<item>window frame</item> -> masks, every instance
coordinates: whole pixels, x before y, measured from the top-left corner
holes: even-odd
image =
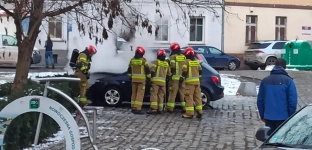
[[[287,30],[286,32],[287,26],[287,17],[280,16],[276,16],[275,21],[275,40],[286,40],[287,38]],[[284,39],[281,39],[281,28],[284,28]],[[281,20],[284,19],[284,25],[281,24]],[[277,21],[277,25],[276,23]]]
[[[54,17],[52,17],[48,18],[48,22],[47,20],[48,26],[49,31],[48,29],[49,36],[50,34],[51,36],[50,31],[50,23],[54,23],[54,31],[53,31],[54,33],[52,34],[56,34],[56,25],[59,21],[61,24],[61,37],[51,37],[51,40],[54,41],[63,41],[64,35],[64,21],[63,23],[64,17],[62,16],[57,16],[53,18],[56,20],[50,21],[50,19]]]
[[[206,18],[197,16],[193,16],[189,18],[189,44],[203,44],[205,40],[205,19]],[[195,38],[193,42],[191,39],[191,30],[192,26],[191,21],[192,19],[196,19],[195,24]],[[197,33],[197,28],[198,26],[202,26],[202,40],[200,41],[196,41]],[[201,19],[202,21],[202,25],[198,25],[197,23],[198,21],[196,20]]]
[[[156,38],[156,34],[154,32],[154,37],[155,39],[154,39],[156,43],[169,43],[170,39],[169,41],[170,37],[170,31],[169,29],[170,21],[169,17],[165,17],[163,16],[161,17],[158,15],[155,16],[156,20],[155,18],[156,21],[155,22],[156,26],[159,26],[158,34]],[[165,26],[167,25],[167,40],[162,40],[163,38],[162,37],[163,34],[161,33],[163,33],[162,30],[164,26]],[[158,40],[157,38],[158,36],[162,36],[160,38],[161,40]],[[165,22],[166,19],[167,20],[167,24],[166,24],[162,23]]]
[[[250,44],[257,41],[257,30],[258,16],[256,15],[246,15],[246,22],[245,37],[245,42],[246,46],[248,44]],[[255,34],[254,41],[250,40],[252,39],[251,36],[252,32],[251,34],[251,28],[254,27],[255,27]],[[251,19],[252,21],[252,17],[255,17],[255,21],[256,22],[252,23]],[[247,26],[249,30],[248,29],[249,33],[248,31],[248,37],[247,34]]]

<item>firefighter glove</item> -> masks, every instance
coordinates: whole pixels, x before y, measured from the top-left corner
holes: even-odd
[[[82,62],[80,62],[76,64],[76,68],[80,69],[83,65]]]
[[[179,86],[181,87],[184,80],[184,78],[182,77],[180,77],[179,82]]]

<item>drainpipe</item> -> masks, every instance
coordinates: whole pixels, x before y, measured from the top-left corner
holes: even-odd
[[[221,39],[221,51],[224,52],[224,17],[225,9],[224,11],[225,7],[225,0],[222,0],[222,18],[221,16],[222,20],[222,24]]]

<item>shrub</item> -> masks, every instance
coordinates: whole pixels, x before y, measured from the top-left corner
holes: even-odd
[[[19,116],[15,118],[7,129],[6,134],[4,140],[5,145],[5,149],[14,150],[18,150],[22,149],[26,147],[30,147],[34,140],[36,129],[39,113],[32,112],[30,113],[26,113]],[[13,95],[10,94],[11,84],[13,83],[7,83],[0,85],[0,96],[8,100],[0,100],[0,109],[2,109],[8,104],[16,99],[24,96],[33,95],[42,95],[44,89],[44,85],[40,85],[29,80],[25,86],[23,92]],[[51,136],[59,130],[59,126],[53,119],[46,115],[43,115],[43,120],[42,124],[39,138],[39,142],[43,142],[44,139]],[[78,83],[72,82],[54,82],[50,84],[51,86],[59,89],[73,98],[79,96],[79,88]],[[51,91],[48,92],[48,97],[57,101],[63,105],[71,112],[75,111],[74,107],[61,96]],[[73,77],[70,75],[66,74],[64,75],[57,75],[54,77]]]

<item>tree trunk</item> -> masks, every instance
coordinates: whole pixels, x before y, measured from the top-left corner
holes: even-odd
[[[31,43],[35,43],[26,38],[18,45],[18,59],[16,67],[16,72],[13,84],[11,90],[11,94],[15,94],[21,92],[22,92],[24,86],[27,82],[28,78],[28,74],[30,66],[32,53],[33,51],[33,47]]]

